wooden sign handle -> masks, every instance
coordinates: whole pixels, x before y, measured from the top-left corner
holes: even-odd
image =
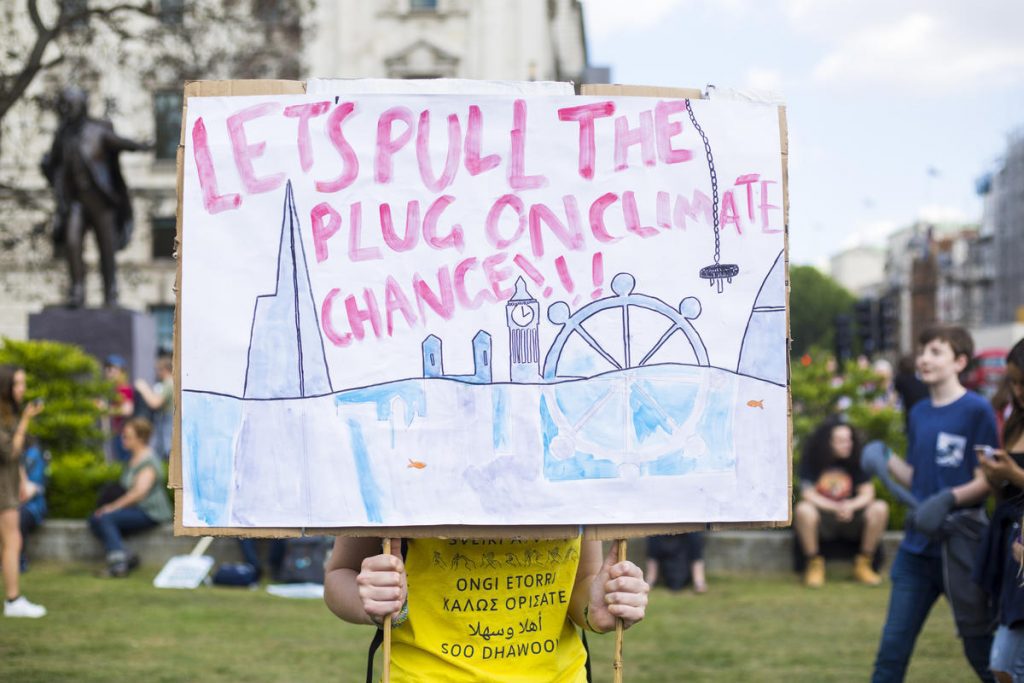
[[[391,645],[391,633],[392,615],[385,616],[383,624],[383,642],[382,683],[390,683],[390,667]],[[387,555],[391,553],[391,538],[383,538],[383,554]]]
[[[616,618],[614,658],[613,661],[613,679],[614,683],[622,683],[623,679],[623,643],[624,625],[621,618]],[[627,560],[627,539],[619,539],[614,542],[617,544],[617,561],[620,562]]]

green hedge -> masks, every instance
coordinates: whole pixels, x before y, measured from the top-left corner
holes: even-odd
[[[103,452],[103,434],[99,427],[102,414],[101,402],[111,402],[114,397],[114,387],[103,378],[99,362],[76,346],[50,341],[18,341],[4,338],[0,344],[0,364],[14,365],[25,369],[28,381],[26,400],[42,398],[46,409],[32,422],[29,433],[51,454],[47,500],[50,516],[58,518],[83,518],[93,510],[98,489],[104,484],[117,479],[119,467],[105,464]]]
[[[83,451],[78,453],[65,453],[61,458],[51,461],[50,467],[47,500],[51,516],[57,518],[87,518],[95,507],[96,496],[102,486],[117,479],[121,470],[120,466],[97,463],[95,454],[89,451]]]

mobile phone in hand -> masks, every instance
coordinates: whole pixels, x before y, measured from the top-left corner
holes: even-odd
[[[989,460],[995,460],[995,450],[993,447],[986,445],[975,445],[974,449],[978,458],[985,458]]]

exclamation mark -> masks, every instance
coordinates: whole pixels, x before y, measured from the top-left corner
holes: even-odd
[[[603,290],[604,273],[603,260],[603,255],[600,251],[593,255],[592,262],[592,279],[595,289],[590,293],[593,300],[601,297]]]
[[[513,261],[524,273],[540,287],[544,287],[542,294],[544,298],[550,297],[553,288],[544,286],[545,280],[543,276],[533,265],[528,259],[521,254],[516,254]]]
[[[572,294],[574,291],[574,283],[572,279],[564,256],[559,256],[555,261],[556,270],[560,280],[567,293]]]

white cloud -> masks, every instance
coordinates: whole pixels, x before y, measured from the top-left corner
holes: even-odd
[[[909,222],[905,217],[900,219],[882,218],[859,222],[854,229],[845,236],[840,243],[840,250],[864,246],[884,247],[889,236],[898,230],[907,226]],[[918,208],[915,220],[927,223],[967,223],[971,222],[967,213],[960,207],[944,205],[925,205]]]
[[[918,208],[918,219],[925,222],[938,223],[964,223],[971,222],[971,218],[962,208],[953,206],[933,205],[926,205]]]
[[[841,248],[846,249],[859,246],[883,246],[887,237],[901,226],[901,222],[891,219],[878,219],[859,224],[841,243]]]
[[[744,83],[745,88],[763,91],[782,91],[783,78],[781,72],[775,69],[764,68],[760,67],[752,67],[746,72]]]
[[[926,94],[940,94],[1024,83],[1024,41],[1020,40],[1020,27],[1024,25],[1024,2],[965,3],[958,0],[911,0],[895,3],[888,0],[865,0],[855,3],[834,0],[785,0],[783,7],[790,24],[797,30],[825,45],[826,50],[811,72],[817,82],[843,88],[891,86]]]
[[[618,31],[647,28],[655,25],[677,7],[684,4],[685,0],[634,0],[627,2],[620,0],[583,0],[585,18],[588,32],[592,38],[601,39]]]

